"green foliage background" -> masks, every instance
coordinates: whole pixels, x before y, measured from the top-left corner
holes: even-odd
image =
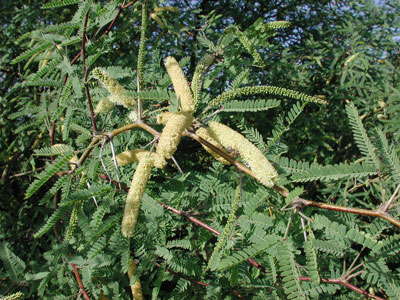
[[[119,230],[127,191],[101,178],[105,173],[99,159],[100,148],[94,148],[91,155],[73,175],[59,176],[55,173],[70,171],[68,160],[76,153],[80,156],[92,139],[93,130],[84,88],[82,61],[71,62],[81,50],[82,31],[85,15],[89,15],[87,48],[88,84],[94,106],[108,94],[89,74],[94,67],[103,67],[133,95],[138,96],[136,77],[141,30],[141,0],[122,10],[108,33],[107,28],[127,1],[1,1],[0,123],[1,209],[0,224],[0,297],[21,291],[27,299],[64,299],[80,292],[71,264],[77,265],[86,291],[92,299],[130,299],[131,295],[127,273],[129,258],[135,259],[146,299],[235,299],[240,295],[247,299],[358,299],[365,297],[347,286],[351,284],[381,299],[400,299],[399,227],[381,218],[309,207],[294,207],[292,201],[299,197],[318,202],[374,211],[392,201],[385,211],[398,220],[400,214],[396,190],[400,182],[399,137],[400,128],[399,53],[398,31],[400,1],[381,1],[378,6],[372,1],[147,1],[147,13],[156,12],[162,24],[149,17],[146,38],[141,96],[150,124],[159,109],[177,109],[177,100],[162,62],[168,54],[178,58],[190,82],[201,58],[207,53],[216,57],[212,66],[206,73],[196,118],[203,119],[220,107],[215,107],[198,116],[217,95],[246,86],[272,85],[314,96],[329,102],[325,106],[274,95],[252,95],[231,99],[214,118],[242,133],[268,156],[281,176],[280,182],[289,192],[288,198],[263,186],[247,175],[242,175],[242,192],[238,207],[232,208],[239,182],[238,171],[213,160],[196,141],[183,137],[175,157],[185,174],[180,173],[171,161],[164,170],[154,170],[142,202],[142,209],[134,239],[123,238]],[[111,112],[95,116],[99,132],[110,132],[131,122],[126,109],[117,105]],[[114,137],[113,142],[116,152],[142,147],[152,141],[152,135],[136,129]],[[208,271],[204,272],[218,240],[212,233],[163,207],[160,203],[182,210],[222,232],[236,209],[233,224],[224,232],[226,240],[221,239]],[[117,180],[110,144],[104,146],[102,157],[112,179]],[[136,164],[118,168],[121,182],[129,186]],[[292,26],[273,30],[264,25],[273,21],[290,21]],[[53,142],[68,145],[56,154],[49,149]],[[250,49],[239,37],[232,28],[240,30],[250,44]],[[256,268],[246,261],[252,257],[264,267]],[[177,11],[155,9],[166,6],[176,7]]]

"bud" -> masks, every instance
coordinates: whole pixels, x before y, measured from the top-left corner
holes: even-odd
[[[173,84],[174,89],[176,94],[179,98],[182,112],[186,112],[193,113],[195,109],[195,106],[192,93],[183,71],[176,60],[176,59],[170,56],[165,59],[164,62],[165,66]]]
[[[238,151],[241,159],[247,163],[256,176],[257,179],[266,186],[271,187],[278,178],[278,174],[272,165],[260,150],[242,135],[225,125],[212,121],[209,124],[209,131],[214,138],[218,141],[226,148],[230,147]]]

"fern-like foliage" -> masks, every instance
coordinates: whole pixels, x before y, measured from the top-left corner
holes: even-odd
[[[338,165],[326,166],[320,166],[316,165],[305,171],[297,172],[292,174],[291,180],[295,182],[304,182],[320,180],[323,181],[329,181],[336,180],[344,178],[355,178],[364,177],[376,174],[376,170],[373,166],[366,164],[361,164],[355,163],[348,165],[343,163]]]
[[[398,155],[396,152],[396,147],[392,144],[391,146],[389,143],[384,133],[380,129],[376,129],[379,139],[379,143],[380,147],[379,148],[383,162],[385,163],[388,169],[390,174],[396,178],[400,178],[400,160]]]
[[[239,88],[241,85],[245,83],[249,74],[249,69],[246,69],[237,74],[236,76],[229,85],[227,89],[227,91],[232,91]]]
[[[311,164],[305,161],[296,161],[296,160],[285,157],[280,157],[274,161],[277,165],[289,174],[293,174],[305,172],[305,171],[309,170],[312,165]],[[315,163],[314,166],[318,166]]]
[[[270,137],[268,141],[267,146],[269,148],[275,145],[280,139],[284,133],[288,131],[293,123],[302,112],[303,111],[305,107],[305,103],[296,102],[289,111],[285,119],[282,117],[278,118],[277,122],[272,131],[272,137]]]
[[[257,243],[242,249],[239,251],[233,253],[229,256],[221,259],[216,267],[217,270],[222,270],[226,269],[231,268],[247,260],[252,257],[254,257],[272,247],[279,243],[279,237],[275,235],[266,235],[265,238]]]
[[[280,244],[278,248],[277,258],[280,272],[283,277],[282,281],[285,294],[287,295],[288,299],[306,299],[304,293],[300,284],[299,275],[295,259],[293,246],[290,242],[286,241]]]
[[[73,152],[73,148],[70,145],[58,144],[51,147],[47,147],[39,149],[37,149],[34,151],[36,156],[50,156],[62,154],[69,153]]]
[[[44,43],[39,43],[39,44],[32,48],[27,50],[14,59],[13,59],[11,63],[14,64],[18,63],[26,59],[30,58],[35,55],[40,53],[52,46],[54,44],[51,42],[42,42]]]
[[[49,231],[55,224],[58,220],[62,218],[67,211],[68,209],[65,207],[60,207],[56,209],[50,217],[40,229],[36,232],[34,236],[35,238],[39,238],[41,237]]]
[[[82,0],[55,0],[43,5],[42,7],[43,9],[54,8],[62,7],[79,3]]]
[[[304,250],[306,257],[306,261],[308,270],[308,274],[310,277],[312,282],[317,285],[320,283],[320,278],[318,268],[317,258],[317,254],[315,250],[313,242],[315,238],[310,238],[309,240],[304,243]]]
[[[242,101],[234,100],[228,103],[223,106],[223,111],[230,112],[246,112],[250,111],[253,112],[266,110],[277,107],[281,104],[280,100],[274,99],[261,99],[257,100],[252,100]]]
[[[227,222],[223,231],[219,237],[219,238],[218,242],[213,251],[211,255],[207,266],[206,269],[207,270],[211,268],[213,271],[213,269],[216,264],[213,264],[213,260],[214,260],[216,255],[223,247],[233,227],[235,214],[239,206],[239,201],[241,197],[241,188],[239,185],[236,190],[236,192],[234,200],[232,204],[232,208],[230,214],[229,214]]]
[[[360,118],[357,109],[353,103],[350,103],[346,106],[346,110],[356,143],[358,147],[361,152],[366,158],[368,162],[374,165],[376,169],[380,169],[380,163],[376,154],[376,151],[369,138]]]
[[[37,176],[37,179],[30,184],[27,190],[25,195],[25,199],[29,198],[45,183],[58,171],[72,158],[74,154],[72,153],[68,153],[63,156],[59,156],[54,162],[54,163],[49,166]]]
[[[25,263],[16,255],[10,250],[7,243],[5,242],[1,242],[0,245],[0,259],[2,262],[8,277],[14,282],[18,283],[21,279],[21,276],[23,273],[26,267]]]

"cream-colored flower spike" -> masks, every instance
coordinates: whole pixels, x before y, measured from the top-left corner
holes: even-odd
[[[220,149],[224,152],[228,153],[224,147],[216,140],[212,137],[209,131],[209,129],[202,127],[196,131],[196,134],[216,147]],[[206,146],[202,145],[204,149],[208,152],[217,160],[221,162],[226,165],[230,165],[230,162],[225,159]]]
[[[131,287],[132,295],[134,300],[144,300],[142,290],[141,283],[139,278],[138,277],[133,285],[131,285]],[[129,262],[128,270],[128,274],[129,280],[135,275],[136,269],[136,265],[133,259],[130,259]]]
[[[122,152],[116,155],[116,159],[119,166],[122,166],[133,163],[138,162],[145,156],[149,153],[147,150],[139,149],[133,149],[135,150],[130,150]],[[160,154],[156,153],[151,153],[151,156],[153,160],[154,164],[154,166],[161,169],[165,167],[166,166],[166,162],[165,160]]]
[[[278,174],[272,165],[259,149],[242,135],[227,126],[211,120],[209,123],[209,131],[215,139],[221,143],[226,148],[230,147],[238,151],[241,159],[249,164],[250,168],[254,173],[259,181],[268,187],[272,187],[278,179]]]
[[[111,102],[109,97],[105,97],[107,98],[102,99],[96,106],[94,110],[94,111],[96,114],[100,113],[104,113],[110,111],[115,105],[115,103]]]
[[[134,233],[140,209],[141,199],[145,191],[146,185],[151,173],[151,171],[153,164],[153,160],[150,154],[148,152],[139,162],[136,170],[132,179],[131,185],[127,197],[124,212],[121,231],[125,237],[132,237]]]
[[[192,93],[186,78],[181,68],[175,58],[170,56],[165,59],[164,62],[165,66],[173,84],[174,89],[176,94],[179,98],[182,112],[186,112],[193,113],[195,109],[195,105]]]
[[[170,112],[160,113],[157,117],[157,123],[165,125],[161,134],[159,140],[156,152],[166,159],[170,159],[176,151],[180,141],[182,135],[185,129],[189,128],[193,121],[193,117],[191,113],[185,112],[178,112],[174,113]]]

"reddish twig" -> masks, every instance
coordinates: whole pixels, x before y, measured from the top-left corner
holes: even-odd
[[[321,278],[321,281],[327,283],[335,284],[339,284],[344,286],[352,290],[365,296],[369,297],[373,299],[380,300],[387,300],[384,298],[382,298],[375,295],[369,293],[351,284],[345,280],[341,279],[327,279]],[[311,281],[310,277],[302,276],[300,276],[299,279],[303,281]]]
[[[395,63],[392,73],[392,87],[396,86],[395,85],[395,73],[399,63],[400,59],[400,50],[398,50],[398,56]]]
[[[71,265],[74,271],[75,275],[77,281],[79,286],[80,292],[86,300],[90,300],[90,299],[84,288],[83,284],[78,272],[77,268],[75,264],[71,263]]]
[[[87,82],[87,77],[86,54],[86,46],[85,48],[86,42],[86,31],[88,20],[89,12],[87,12],[85,17],[82,36],[81,52],[83,68],[83,78],[85,91],[88,103],[93,129],[94,134],[98,133],[97,132],[97,126],[95,121],[95,117],[92,103],[90,95],[89,88]]]
[[[400,221],[394,218],[388,213],[379,209],[374,210],[370,210],[343,206],[328,204],[309,200],[301,199],[303,198],[298,198],[293,201],[293,206],[301,207],[305,206],[310,207],[315,207],[324,209],[337,211],[356,214],[368,216],[378,217],[382,218],[395,225],[400,227]]]

